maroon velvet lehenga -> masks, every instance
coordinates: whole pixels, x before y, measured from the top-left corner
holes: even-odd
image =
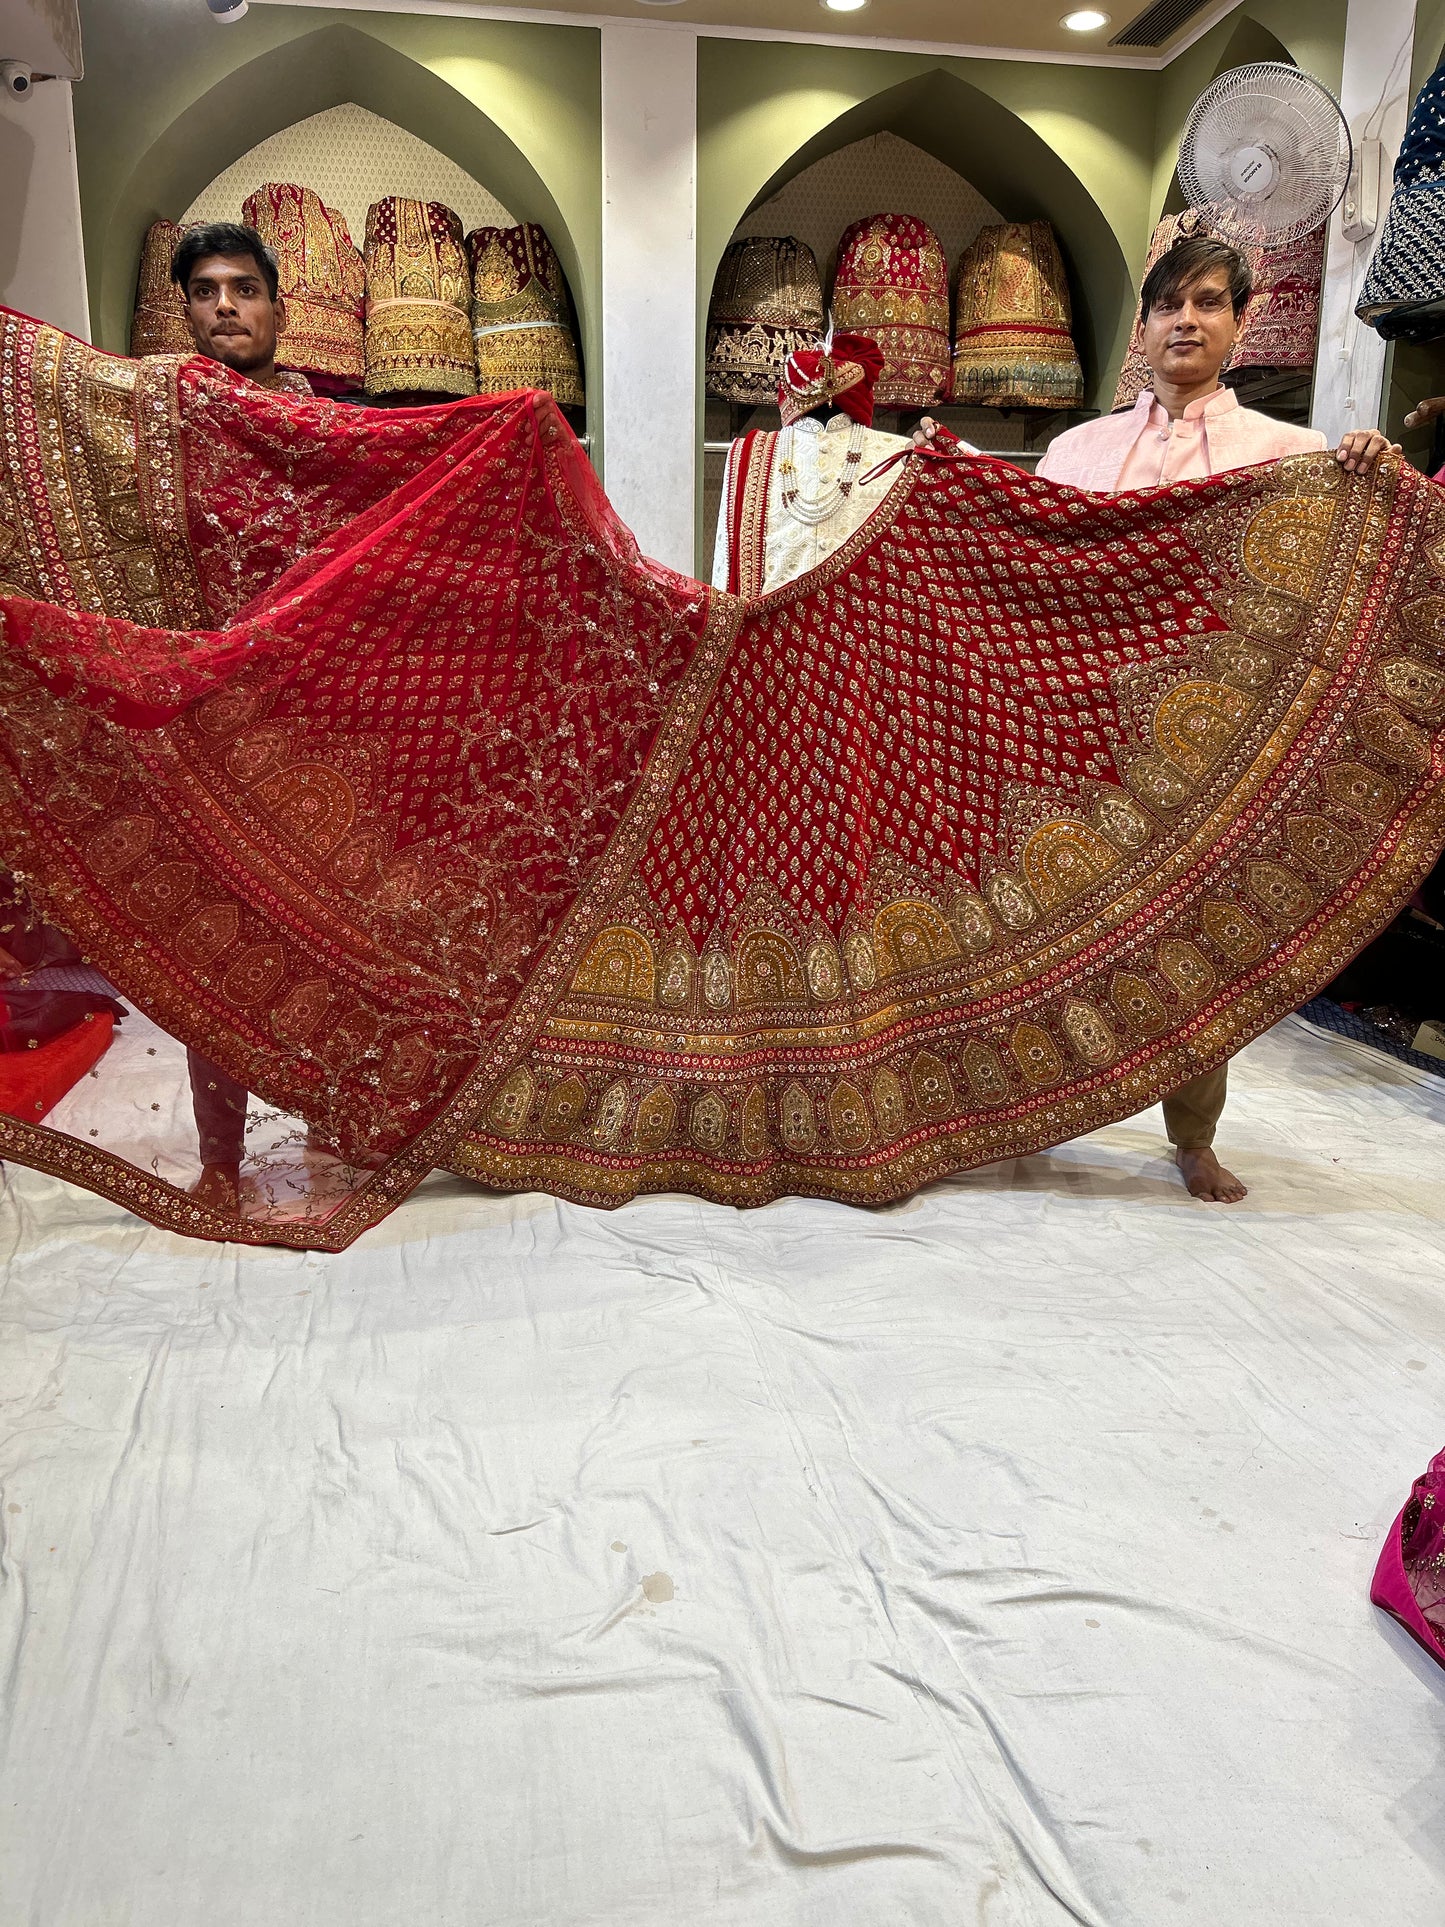
[[[1088,497],[982,458],[919,457],[876,516],[809,577],[749,603],[642,560],[554,404],[529,393],[408,411],[370,411],[264,391],[201,359],[128,362],[11,314],[0,320],[0,862],[129,1010],[112,1047],[41,1124],[0,1117],[0,1154],[65,1176],[191,1235],[341,1249],[435,1167],[605,1205],[662,1187],[743,1205],[797,1192],[864,1204],[898,1197],[941,1174],[1048,1145],[1139,1109],[1222,1059],[1325,983],[1410,895],[1441,847],[1445,792],[1445,494],[1395,462],[1362,479],[1317,456],[1122,498]],[[250,1094],[237,1208],[187,1196],[200,1164],[187,1052]]]

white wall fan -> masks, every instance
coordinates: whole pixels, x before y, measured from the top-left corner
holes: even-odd
[[[1210,230],[1251,252],[1290,246],[1318,229],[1339,205],[1351,177],[1352,145],[1348,125],[1337,100],[1323,84],[1286,62],[1258,62],[1225,72],[1202,94],[1191,111],[1179,144],[1178,177],[1183,194]]]

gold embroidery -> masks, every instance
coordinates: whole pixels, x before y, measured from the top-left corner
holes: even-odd
[[[928,969],[958,955],[958,947],[955,937],[942,913],[925,902],[905,899],[888,904],[877,912],[873,921],[874,948],[879,978],[885,979]]]
[[[611,926],[600,933],[591,946],[574,976],[573,989],[578,994],[592,994],[650,1003],[655,993],[655,970],[651,946],[641,933],[629,927]]]
[[[1118,1043],[1111,1026],[1096,1006],[1078,999],[1071,999],[1064,1008],[1062,1022],[1066,1033],[1081,1059],[1090,1065],[1102,1066],[1112,1062],[1118,1053]]]
[[[1022,866],[1025,879],[1042,909],[1052,910],[1109,873],[1119,860],[1119,852],[1103,835],[1079,821],[1061,821],[1044,825],[1031,835],[1023,851]]]

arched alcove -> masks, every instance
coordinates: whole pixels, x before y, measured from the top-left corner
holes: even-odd
[[[728,233],[743,216],[772,197],[785,183],[829,154],[873,134],[889,132],[921,149],[954,171],[1009,220],[1047,219],[1058,234],[1070,271],[1077,340],[1085,368],[1087,398],[1094,399],[1122,350],[1121,331],[1133,294],[1128,265],[1108,218],[1073,169],[1021,115],[948,68],[936,67],[880,91],[832,116],[755,185],[739,183]],[[706,296],[727,238],[726,232],[699,253],[699,280]]]
[[[464,231],[480,225],[512,226],[514,217],[488,188],[425,140],[387,118],[350,101],[301,120],[258,143],[223,170],[194,199],[181,217],[184,222],[234,219],[245,198],[266,181],[295,181],[314,189],[326,206],[339,211],[360,246],[370,205],[386,194],[440,201],[459,215]]]
[[[834,150],[790,178],[766,200],[757,203],[739,222],[733,238],[768,235],[791,235],[807,244],[815,255],[824,284],[830,281],[842,233],[861,214],[885,208],[902,210],[922,220],[936,233],[948,261],[956,262],[983,226],[1004,218],[960,173],[888,130]]]
[[[141,239],[151,220],[178,217],[217,174],[262,140],[325,109],[353,102],[419,136],[492,192],[519,219],[540,221],[552,239],[574,294],[589,365],[600,366],[591,336],[597,307],[595,241],[574,234],[548,182],[512,137],[472,99],[431,68],[371,34],[349,25],[329,25],[257,54],[189,101],[144,150],[118,193],[104,233],[90,252],[100,271],[94,297],[101,341],[115,348],[124,346]]]

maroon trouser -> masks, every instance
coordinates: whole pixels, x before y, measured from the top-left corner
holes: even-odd
[[[248,1097],[247,1089],[193,1050],[188,1050],[187,1057],[202,1164],[236,1167],[242,1162]]]

